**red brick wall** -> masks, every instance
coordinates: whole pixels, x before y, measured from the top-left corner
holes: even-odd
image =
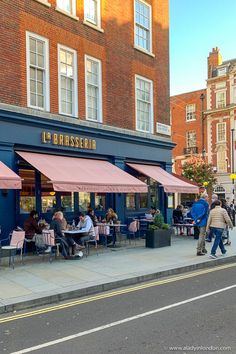
[[[175,170],[177,174],[181,174],[182,171],[181,166],[181,162],[187,157],[184,154],[184,150],[187,146],[186,139],[186,133],[189,131],[196,131],[196,145],[200,154],[202,151],[202,136],[201,113],[201,103],[200,96],[202,93],[206,95],[206,90],[199,90],[174,96],[170,97],[170,105],[172,121],[172,138],[176,146],[173,150],[172,156],[175,161]],[[186,119],[186,106],[190,104],[195,104],[196,109],[195,112],[196,116],[196,120],[187,122]],[[206,124],[204,130],[205,134],[204,145],[205,151],[207,147],[206,142]],[[204,100],[204,111],[206,108],[206,97]]]
[[[103,0],[101,12],[103,34],[83,24],[83,0],[77,1],[77,14],[79,21],[74,20],[56,11],[56,0],[48,0],[53,5],[49,8],[33,0],[18,0],[14,1],[2,0],[0,8],[0,18],[1,22],[0,41],[3,50],[0,51],[0,70],[1,74],[0,97],[0,102],[23,106],[27,106],[26,65],[26,31],[33,32],[49,39],[50,80],[50,111],[58,114],[58,84],[57,61],[57,44],[59,43],[77,50],[78,60],[78,93],[79,119],[85,119],[85,96],[84,59],[85,54],[93,56],[102,61],[103,95],[103,123],[129,129],[135,129],[135,74],[141,75],[153,81],[154,93],[154,126],[156,121],[169,124],[169,45],[168,0],[156,1],[147,0],[152,6],[153,27],[152,38],[154,58],[134,49],[134,0],[126,0],[124,5],[124,0]]]

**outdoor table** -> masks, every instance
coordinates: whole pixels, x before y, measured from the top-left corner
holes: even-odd
[[[191,236],[192,233],[191,233],[195,225],[196,224],[183,224],[177,223],[179,224],[173,224],[172,226],[176,228],[177,232],[178,235],[178,229],[179,231],[182,227],[184,231],[185,228],[186,230],[186,232],[187,236]]]
[[[127,224],[115,223],[112,224],[108,223],[97,223],[97,225],[99,228],[99,234],[102,234],[106,236],[110,235],[110,228],[113,228],[112,236],[113,240],[112,246],[115,246],[116,240],[116,228],[125,227],[127,227]]]

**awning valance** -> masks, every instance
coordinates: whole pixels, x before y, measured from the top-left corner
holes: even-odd
[[[0,160],[0,189],[21,189],[22,187],[22,185],[21,178],[14,172],[2,162]]]
[[[138,164],[128,163],[127,165],[131,167],[137,171],[149,177],[150,177],[159,183],[164,187],[164,191],[170,193],[198,193],[199,189],[198,187],[184,181],[178,178],[177,178],[160,167],[159,166]]]
[[[147,185],[141,181],[130,175],[119,168],[106,161],[102,160],[89,159],[54,155],[16,151],[20,156],[48,178],[52,183],[55,191],[80,192],[84,191],[85,192],[124,193],[139,192],[137,193],[147,192]]]

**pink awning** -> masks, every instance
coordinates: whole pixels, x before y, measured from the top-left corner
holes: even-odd
[[[33,166],[44,175],[52,182],[55,191],[80,192],[110,192],[127,193],[136,192],[140,193],[147,192],[147,185],[119,168],[106,161],[90,159],[71,157],[25,152],[17,152],[21,157]]]
[[[150,177],[159,183],[164,187],[164,191],[170,193],[198,193],[199,189],[198,186],[195,186],[180,179],[167,172],[159,166],[151,165],[136,164],[128,163],[127,165],[131,167],[141,173],[145,175]]]
[[[21,178],[16,174],[8,167],[2,162],[0,160],[0,189],[21,189],[22,187],[22,185]]]

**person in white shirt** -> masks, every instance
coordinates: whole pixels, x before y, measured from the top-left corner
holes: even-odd
[[[77,226],[78,229],[84,232],[82,233],[84,234],[80,234],[81,236],[77,242],[82,247],[80,248],[84,248],[84,242],[86,241],[95,239],[95,231],[92,220],[89,216],[81,212],[80,214],[79,212],[79,220],[80,220]]]

